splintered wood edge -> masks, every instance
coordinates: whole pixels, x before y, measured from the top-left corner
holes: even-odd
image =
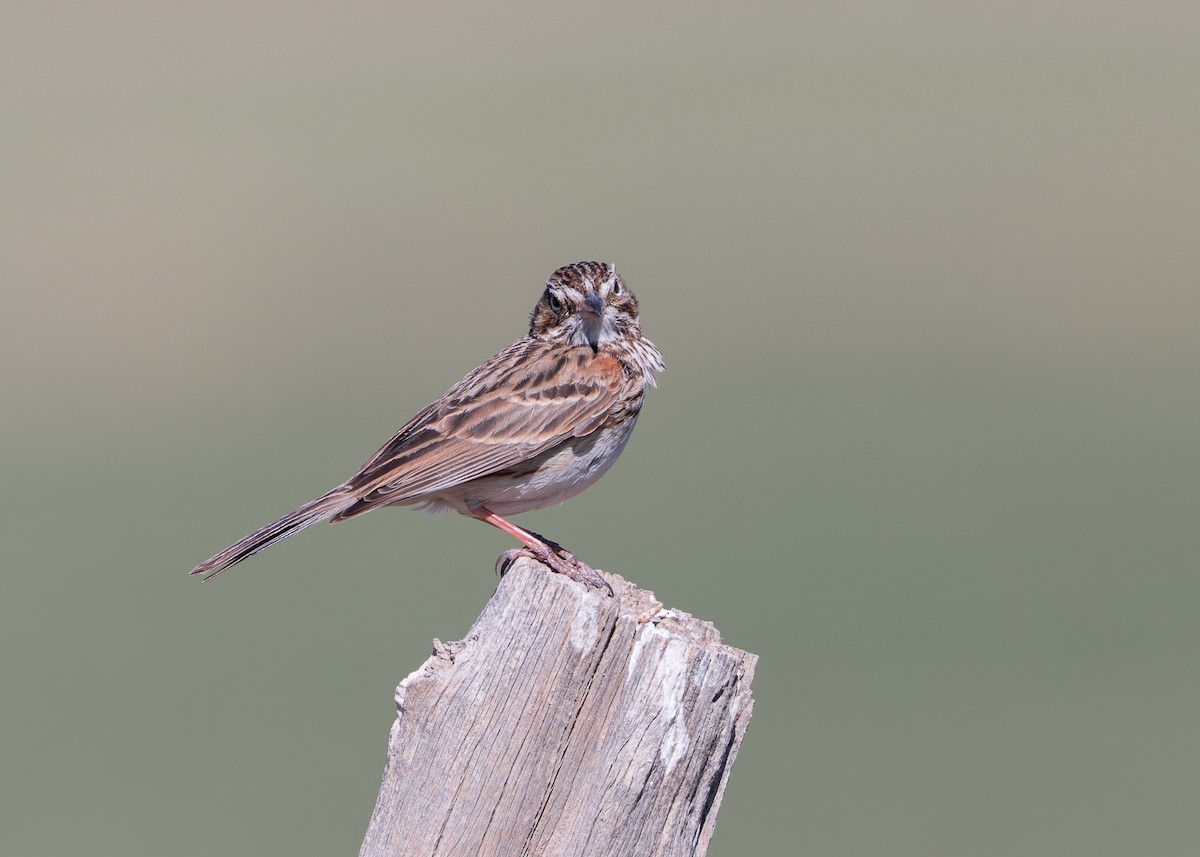
[[[741,680],[748,688],[752,681],[759,656],[724,644],[719,631],[712,622],[700,619],[685,611],[664,607],[652,591],[641,589],[617,573],[601,572],[613,587],[613,596],[555,574],[531,558],[520,558],[510,567],[493,596],[463,639],[446,642],[433,638],[431,656],[420,666],[400,682],[396,689],[395,700],[398,710],[403,711],[408,689],[418,681],[435,678],[442,672],[453,668],[456,658],[478,640],[477,628],[489,618],[489,610],[501,594],[500,590],[507,585],[522,589],[537,582],[527,579],[533,575],[547,575],[549,581],[557,581],[562,587],[585,590],[578,609],[590,611],[598,609],[606,600],[615,599],[621,617],[631,616],[638,625],[652,624],[657,630],[672,634],[698,646],[724,652],[742,663]]]

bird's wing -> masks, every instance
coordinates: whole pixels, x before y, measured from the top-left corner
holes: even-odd
[[[406,424],[346,484],[360,499],[333,520],[352,517],[380,505],[398,503],[443,491],[476,478],[513,467],[570,438],[589,435],[620,409],[629,383],[622,363],[611,355],[594,353],[589,347],[548,349],[543,342],[525,337],[480,366]]]

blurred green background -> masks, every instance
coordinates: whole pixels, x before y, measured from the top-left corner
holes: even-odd
[[[710,854],[1101,855],[1194,853],[1200,837],[1200,576],[1196,575],[1200,503],[1200,160],[1200,16],[1194,3],[832,3],[509,5],[260,2],[185,6],[121,1],[99,4],[7,4],[0,29],[0,369],[2,381],[0,853],[15,855],[355,854],[374,802],[397,682],[427,656],[431,638],[459,639],[495,588],[492,563],[509,539],[472,521],[399,510],[309,531],[205,586],[185,572],[219,548],[342,480],[422,404],[521,333],[546,276],[560,264],[593,257],[618,263],[669,366],[621,463],[582,498],[519,519],[719,627],[730,644],[761,654],[754,721],[725,798]]]

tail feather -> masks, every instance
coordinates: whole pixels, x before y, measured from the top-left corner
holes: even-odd
[[[247,558],[315,524],[329,520],[353,503],[355,498],[339,489],[335,490],[300,507],[287,515],[247,536],[215,555],[191,571],[191,575],[202,574],[207,580]]]

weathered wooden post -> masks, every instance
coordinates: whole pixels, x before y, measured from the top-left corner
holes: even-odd
[[[382,783],[359,857],[498,855],[649,857],[705,854],[726,784],[752,713],[751,683],[757,656],[723,645],[713,625],[667,608],[617,575],[608,575],[616,597],[577,584],[522,558],[515,563],[463,641],[435,645],[433,656],[399,684],[396,696],[398,714],[391,733]]]

